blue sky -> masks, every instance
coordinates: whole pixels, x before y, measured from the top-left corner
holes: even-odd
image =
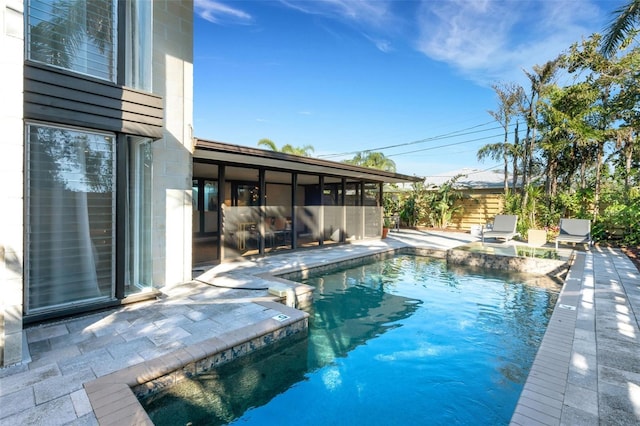
[[[491,84],[505,82],[528,83],[522,70],[547,61],[590,34],[602,31],[613,17],[612,12],[626,2],[619,0],[313,0],[195,0],[194,85],[194,135],[200,138],[254,147],[261,138],[269,138],[278,145],[314,146],[314,156],[338,161],[353,157],[356,151],[379,150],[396,162],[398,173],[422,176],[442,174],[463,167],[490,168],[499,164],[489,160],[478,164],[475,154],[482,145],[503,140],[502,130],[486,111],[496,109],[497,103]]]

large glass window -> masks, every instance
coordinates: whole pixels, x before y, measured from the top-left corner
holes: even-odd
[[[152,35],[153,31],[152,24],[153,2],[148,0],[129,0],[127,6],[126,47],[126,68],[125,83],[127,86],[147,91],[152,91]]]
[[[114,297],[115,157],[115,139],[113,135],[65,128],[31,124],[27,126],[27,236],[26,260],[27,296],[27,313],[56,309],[69,305]]]
[[[125,295],[128,295],[152,289],[152,219],[152,159],[152,139],[136,137],[128,137],[127,143],[129,151],[128,184],[129,185],[127,199],[128,214],[127,241],[128,252],[126,269],[127,275]]]
[[[31,60],[40,62],[114,82],[116,78],[115,66],[116,62],[116,10],[117,0],[28,0],[27,5],[27,57]]]

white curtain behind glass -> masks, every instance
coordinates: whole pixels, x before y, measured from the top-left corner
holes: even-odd
[[[28,275],[28,307],[29,311],[53,308],[75,302],[79,302],[113,296],[114,160],[114,138],[108,135],[92,134],[74,130],[31,125],[29,129],[28,186]]]

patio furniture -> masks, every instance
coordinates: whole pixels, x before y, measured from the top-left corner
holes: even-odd
[[[558,247],[559,242],[574,243],[586,243],[590,246],[592,243],[590,232],[590,220],[586,219],[572,219],[560,218],[559,233],[555,241],[556,251]]]
[[[518,215],[496,215],[491,229],[482,229],[482,243],[487,238],[504,239],[505,242],[511,239],[515,236],[520,234],[516,230]]]

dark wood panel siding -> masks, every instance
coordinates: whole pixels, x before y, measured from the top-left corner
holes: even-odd
[[[57,123],[156,138],[162,137],[163,125],[163,101],[160,96],[138,91],[110,83],[37,64],[26,62],[24,76],[24,115],[26,119],[47,121]]]

